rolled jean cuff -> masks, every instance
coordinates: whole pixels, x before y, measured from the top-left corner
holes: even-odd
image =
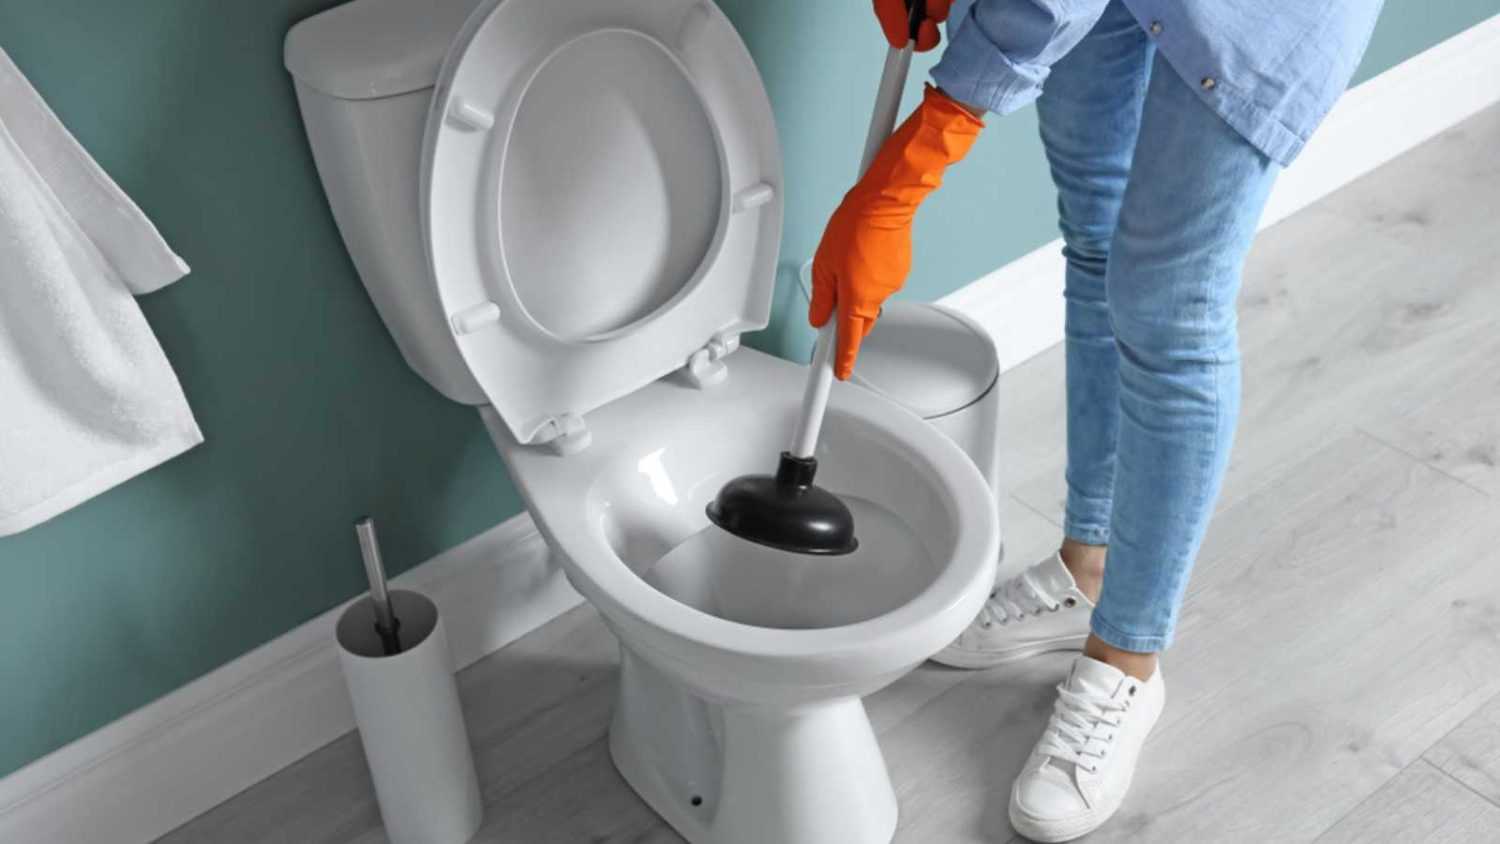
[[[1072,540],[1083,544],[1101,546],[1108,545],[1110,534],[1107,517],[1102,521],[1088,519],[1075,514],[1070,508],[1065,515],[1063,530],[1065,537]]]
[[[1171,644],[1171,636],[1170,632],[1165,635],[1138,635],[1125,632],[1102,617],[1097,608],[1091,613],[1090,624],[1091,632],[1098,638],[1108,644],[1121,650],[1138,653],[1161,653]]]

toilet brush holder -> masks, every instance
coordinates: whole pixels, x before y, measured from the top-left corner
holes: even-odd
[[[387,834],[392,844],[462,844],[472,838],[482,820],[482,803],[442,619],[433,601],[414,591],[392,590],[389,594],[394,615],[399,621],[400,651],[389,656],[376,625],[375,606],[368,595],[347,606],[335,629],[340,660]]]

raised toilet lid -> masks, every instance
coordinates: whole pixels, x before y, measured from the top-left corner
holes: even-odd
[[[577,429],[584,414],[668,374],[714,341],[765,326],[769,315],[781,221],[781,169],[772,113],[755,65],[729,21],[713,3],[695,0],[506,0],[482,4],[460,32],[440,73],[424,141],[422,217],[432,275],[459,349],[483,391],[520,442],[543,442]]]

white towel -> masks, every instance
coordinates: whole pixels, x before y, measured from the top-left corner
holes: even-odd
[[[185,274],[189,267],[169,249],[153,225],[66,130],[5,53],[0,50],[0,537],[29,528],[196,445],[203,440],[177,379],[132,295],[160,288]]]

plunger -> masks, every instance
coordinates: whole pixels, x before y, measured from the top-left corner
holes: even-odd
[[[706,509],[709,519],[723,530],[755,543],[792,552],[827,555],[851,553],[858,547],[851,510],[837,496],[813,483],[818,465],[814,454],[832,382],[833,319],[820,332],[791,449],[781,452],[775,475],[744,475],[728,482]]]
[[[833,379],[834,319],[830,318],[819,332],[801,408],[790,449],[781,453],[775,475],[744,475],[728,482],[706,509],[712,524],[738,537],[760,545],[803,554],[824,555],[848,554],[858,548],[853,516],[845,503],[832,493],[814,484],[818,464],[814,456]],[[884,141],[893,132],[920,24],[925,16],[925,1],[909,3],[910,37],[906,46],[888,51],[860,166],[860,177],[867,170]]]

